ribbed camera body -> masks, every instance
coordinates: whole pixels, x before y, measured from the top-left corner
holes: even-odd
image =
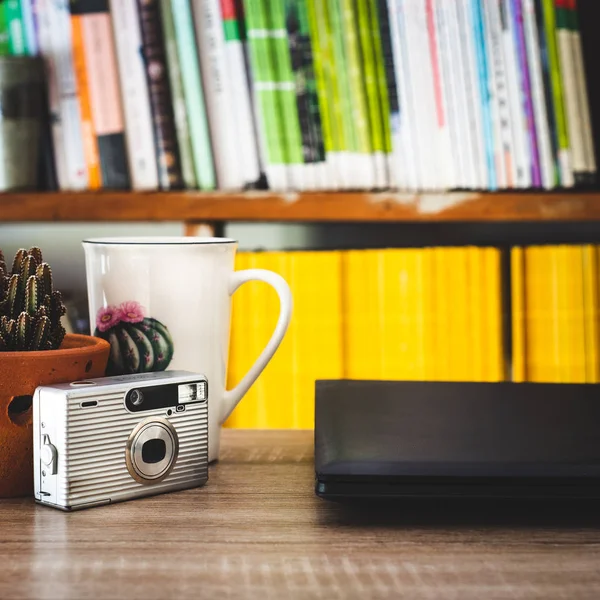
[[[34,461],[34,488],[36,501],[64,510],[74,510],[199,486],[205,483],[208,477],[208,383],[205,376],[181,371],[173,371],[105,378],[37,388],[33,401]]]

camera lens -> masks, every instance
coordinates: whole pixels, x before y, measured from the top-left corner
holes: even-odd
[[[141,390],[135,389],[130,393],[130,397],[131,403],[135,406],[140,406],[143,402],[144,398],[142,393]]]

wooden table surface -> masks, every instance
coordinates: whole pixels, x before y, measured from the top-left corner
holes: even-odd
[[[68,514],[36,505],[29,499],[0,501],[0,599],[83,599],[252,598],[297,599],[394,598],[492,599],[516,598],[563,599],[600,598],[600,514],[595,505],[509,506],[497,503],[452,506],[440,501],[407,503],[386,507],[346,507],[321,501],[313,493],[312,433],[306,432],[258,432],[225,430],[220,463],[212,467],[207,487]]]

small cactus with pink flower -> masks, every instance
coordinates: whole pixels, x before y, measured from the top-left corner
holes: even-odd
[[[132,301],[126,301],[117,306],[109,305],[100,309],[97,314],[95,336],[103,338],[112,345],[107,368],[107,375],[129,374],[165,370],[171,361],[174,349],[172,337],[166,326],[156,319],[145,316],[145,311],[139,302]]]

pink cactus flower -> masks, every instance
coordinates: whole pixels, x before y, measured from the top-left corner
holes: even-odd
[[[137,323],[143,321],[144,317],[144,308],[138,302],[134,301],[127,301],[122,303],[119,307],[121,314],[121,320],[126,322],[133,323]]]
[[[101,308],[98,312],[96,321],[97,327],[101,332],[104,332],[111,328],[122,320],[121,308],[110,305],[109,306]]]

